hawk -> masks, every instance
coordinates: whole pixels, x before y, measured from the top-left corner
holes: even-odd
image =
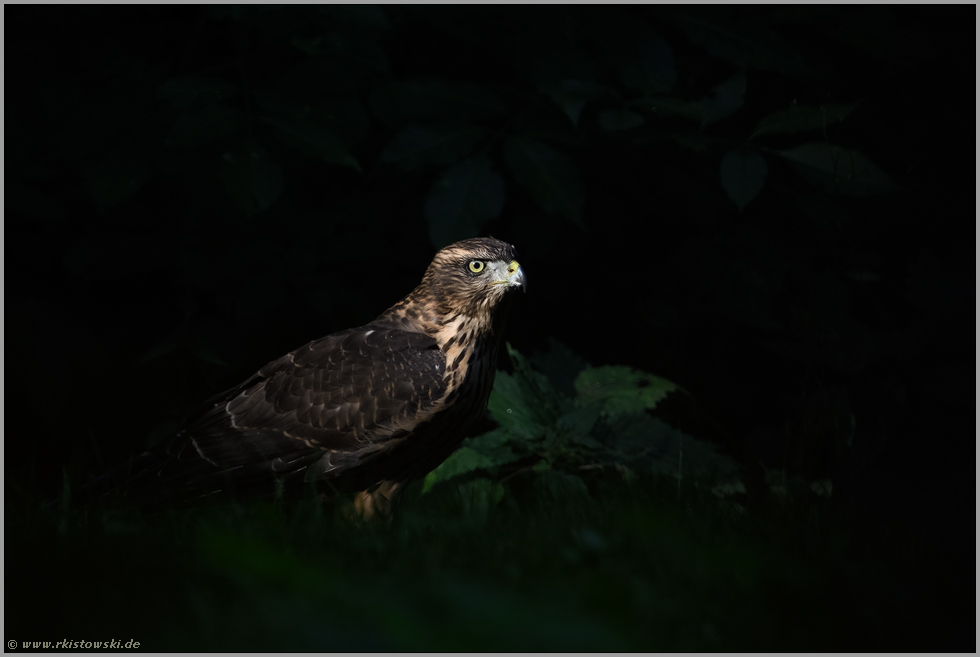
[[[357,492],[354,504],[363,516],[388,512],[395,492],[409,481],[423,476],[446,458],[483,419],[494,378],[497,354],[514,289],[526,289],[527,279],[512,245],[490,237],[459,241],[438,251],[417,288],[367,325],[326,335],[268,363],[240,384],[209,399],[188,417],[179,433],[158,450],[146,453],[134,460],[127,489],[130,501],[172,504],[194,503],[229,494],[237,496],[271,494],[281,487],[294,489],[308,482],[324,482],[328,488]]]

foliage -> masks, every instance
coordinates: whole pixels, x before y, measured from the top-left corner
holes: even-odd
[[[498,371],[488,407],[499,428],[464,442],[463,446],[426,477],[423,490],[431,490],[437,483],[479,471],[497,472],[503,466],[518,462],[531,463],[535,472],[543,474],[544,487],[586,491],[580,476],[585,471],[608,468],[629,477],[653,473],[681,480],[687,479],[720,492],[745,491],[739,479],[738,466],[708,443],[689,437],[649,414],[666,395],[680,388],[669,381],[628,367],[608,366],[558,373],[555,380],[533,369],[527,360],[508,344],[507,349],[514,367],[513,374]],[[562,358],[562,347],[554,344],[551,352],[540,357],[546,363]],[[558,391],[573,384],[576,394],[570,397]]]
[[[395,651],[820,651],[959,647],[947,630],[951,623],[934,612],[907,605],[909,596],[941,595],[951,567],[923,551],[920,537],[910,537],[901,556],[881,551],[881,543],[836,520],[824,498],[795,496],[739,514],[706,491],[675,503],[672,486],[657,485],[649,475],[627,482],[612,473],[591,481],[592,495],[568,483],[571,476],[551,469],[530,489],[481,479],[443,483],[426,495],[410,488],[390,523],[352,523],[346,506],[328,507],[314,500],[173,511],[150,517],[124,511],[51,512],[8,503],[6,555],[12,564],[44,562],[44,569],[8,568],[5,593],[18,601],[4,612],[9,639],[137,639],[146,650]],[[907,565],[919,561],[930,564],[928,580],[914,577]]]
[[[88,137],[76,135],[61,144],[59,156],[70,159],[83,177],[90,200],[104,214],[148,191],[157,181],[170,180],[176,188],[192,189],[220,177],[225,197],[187,197],[187,204],[216,203],[249,215],[269,212],[286,202],[298,177],[294,164],[310,159],[354,171],[392,167],[408,172],[428,171],[425,216],[434,246],[477,233],[500,216],[519,184],[543,211],[581,227],[586,194],[580,154],[603,142],[619,140],[655,154],[666,137],[712,151],[722,190],[741,208],[763,191],[775,157],[799,166],[804,179],[820,185],[833,178],[832,192],[842,194],[883,193],[900,188],[861,151],[839,144],[831,131],[859,108],[859,100],[749,109],[750,81],[757,71],[781,70],[804,81],[821,74],[810,53],[780,36],[764,22],[741,21],[688,8],[665,8],[653,11],[604,11],[594,20],[581,10],[556,10],[549,18],[505,8],[474,10],[471,15],[506,23],[522,31],[521,46],[502,51],[523,74],[504,83],[437,75],[400,76],[390,64],[387,45],[395,25],[407,30],[435,19],[425,9],[376,7],[373,19],[337,8],[244,6],[233,10],[210,8],[200,18],[210,26],[248,34],[264,45],[265,57],[233,60],[196,72],[141,59],[119,60],[107,68],[108,82],[82,97],[76,111],[89,124]],[[677,53],[682,37],[737,70],[699,93],[685,85]],[[43,190],[47,177],[27,174],[18,207],[32,216],[48,215],[57,202]],[[714,127],[738,112],[754,111],[755,128],[735,140]],[[440,29],[466,32],[476,25],[448,14],[440,18]],[[558,47],[543,36],[564,21],[569,25],[566,46]],[[64,81],[45,90],[51,103],[73,95]],[[773,135],[794,135],[796,143],[778,149],[766,145]],[[824,176],[818,181],[806,171],[815,168]],[[56,124],[53,140],[65,138]]]

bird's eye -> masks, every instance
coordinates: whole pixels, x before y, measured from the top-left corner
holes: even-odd
[[[473,273],[479,273],[483,271],[485,267],[485,263],[480,260],[471,260],[468,264],[469,271]]]

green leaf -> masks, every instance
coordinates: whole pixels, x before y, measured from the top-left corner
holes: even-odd
[[[582,404],[600,403],[605,414],[614,417],[621,414],[655,408],[658,403],[670,393],[681,388],[668,380],[624,366],[604,366],[583,370],[576,379],[575,387],[578,394],[577,403]]]
[[[237,89],[235,85],[225,79],[200,76],[170,78],[157,88],[156,96],[165,100],[175,107],[182,109],[198,108],[214,104],[220,101],[232,97]]]
[[[721,120],[728,117],[743,106],[746,87],[746,80],[744,74],[740,73],[713,88],[711,94],[700,101],[702,112],[702,125],[707,125]]]
[[[374,74],[362,67],[353,64],[346,58],[324,55],[301,58],[292,66],[283,66],[277,84],[292,93],[297,97],[313,101],[326,99],[332,97],[351,96],[361,94],[367,81],[374,78]],[[315,84],[311,84],[311,80],[316,80]]]
[[[818,106],[794,106],[788,109],[778,111],[768,115],[759,121],[750,139],[764,134],[775,133],[784,133],[825,128],[831,124],[840,121],[854,110],[861,103],[855,102],[846,104],[829,104]]]
[[[588,499],[590,495],[587,487],[581,477],[554,470],[548,470],[540,473],[536,479],[534,488],[554,500],[566,501],[571,498]]]
[[[484,155],[466,159],[446,169],[433,186],[427,198],[424,213],[429,226],[430,239],[437,248],[478,234],[485,223],[497,217],[503,206],[505,191],[504,183],[501,177],[492,171],[490,161]]]
[[[331,131],[310,120],[301,118],[289,119],[275,119],[265,118],[266,122],[274,126],[285,143],[310,156],[318,158],[328,163],[350,167],[358,171],[362,170],[356,159],[350,155],[347,145]]]
[[[560,215],[578,226],[582,226],[582,208],[584,201],[584,187],[581,175],[575,163],[565,154],[545,144],[525,138],[510,137],[506,141],[504,147],[504,159],[516,180],[525,187],[541,208],[548,212]]]
[[[811,73],[798,49],[767,27],[760,21],[739,20],[733,21],[722,18],[715,12],[707,12],[702,8],[684,9],[676,12],[673,17],[682,27],[690,40],[716,56],[739,66],[801,74]]]
[[[562,120],[561,115],[561,108],[546,104],[541,104],[536,110],[520,114],[514,118],[512,129],[508,130],[506,134],[549,144],[554,147],[584,147],[588,145],[588,139],[586,135],[575,127],[570,121]]]
[[[593,82],[598,76],[599,69],[592,55],[581,49],[552,48],[535,60],[528,73],[540,89],[553,85],[562,85],[566,82],[573,82],[585,85],[594,89],[606,89]]]
[[[604,130],[611,131],[628,130],[643,125],[645,121],[641,115],[625,110],[609,110],[599,113],[597,118],[600,125]]]
[[[519,376],[498,371],[495,378],[494,386],[488,401],[488,410],[491,417],[505,429],[514,435],[527,440],[532,440],[542,437],[544,428],[554,418],[542,417],[541,409],[535,407],[523,396],[527,385]]]
[[[495,507],[503,500],[506,491],[502,485],[485,478],[481,478],[461,483],[456,487],[464,512],[469,515],[485,516],[489,511]]]
[[[206,143],[228,137],[234,134],[244,122],[243,114],[237,110],[221,106],[213,105],[183,112],[177,117],[165,141],[166,145],[184,148],[193,148]]]
[[[611,90],[600,84],[588,81],[573,79],[567,79],[539,85],[539,89],[545,92],[565,113],[571,121],[573,125],[577,125],[581,111],[585,104],[594,100],[613,100],[616,96]]]
[[[514,451],[519,445],[507,431],[499,428],[478,436],[466,439],[463,445],[489,458],[495,467],[517,461],[528,454],[520,450]]]
[[[427,475],[424,481],[423,492],[427,492],[437,483],[479,470],[493,470],[500,466],[515,462],[527,456],[528,452],[514,450],[517,444],[514,438],[504,429],[496,429],[482,435],[466,439],[461,447],[434,470]]]
[[[413,122],[438,120],[470,121],[481,120],[506,112],[507,106],[492,91],[480,85],[469,83],[453,83],[436,79],[418,79],[414,80],[386,80],[377,84],[371,92],[370,105],[373,112],[384,124],[396,129]]]
[[[487,133],[486,128],[471,124],[443,123],[422,126],[415,124],[410,125],[397,134],[381,155],[381,161],[394,164],[406,170],[416,169],[428,164],[445,165],[456,161],[471,152]]]
[[[496,463],[490,458],[466,446],[459,448],[437,467],[426,475],[423,484],[423,493],[430,491],[438,483],[471,472],[491,468]]]
[[[569,348],[552,337],[549,341],[547,351],[533,355],[530,360],[536,370],[544,374],[557,392],[568,397],[573,397],[575,393],[574,382],[578,374],[588,366],[585,360],[574,353]]]
[[[314,102],[277,87],[256,90],[253,94],[255,104],[264,114],[274,118],[289,120],[304,120],[323,126],[349,146],[357,144],[369,135],[371,128],[371,121],[356,95],[325,98],[318,98]]]
[[[650,417],[647,413],[642,411],[623,414],[612,419],[600,434],[605,444],[616,453],[618,462],[629,463],[645,460],[663,459],[669,453],[669,442],[678,440],[679,432],[657,418]]]
[[[568,410],[558,417],[555,423],[555,427],[564,434],[585,436],[592,430],[598,420],[602,409],[598,404],[583,405],[571,406]]]
[[[675,116],[691,120],[702,121],[704,110],[702,103],[697,101],[691,101],[670,97],[657,97],[640,99],[631,103],[632,106],[645,109],[659,116],[670,117]]]
[[[900,191],[900,187],[884,172],[859,151],[846,149],[833,144],[813,142],[790,149],[774,151],[785,159],[810,183],[824,187],[830,193],[859,196]]]
[[[639,469],[644,469],[658,475],[719,484],[735,484],[740,482],[740,469],[737,463],[729,457],[721,453],[710,443],[696,439],[642,412],[633,412],[611,418],[605,441],[625,459]]]
[[[264,150],[257,147],[246,147],[223,154],[220,173],[225,188],[243,210],[250,215],[267,209],[281,194],[283,187],[283,174],[280,165],[272,160]]]
[[[557,48],[549,51],[534,62],[529,72],[530,77],[534,80],[539,90],[547,94],[565,113],[573,125],[577,125],[582,108],[587,103],[593,100],[616,100],[616,94],[607,87],[596,82],[598,68],[592,57],[582,50]]]
[[[350,66],[366,68],[374,72],[384,73],[388,72],[389,64],[387,56],[381,45],[372,37],[362,33],[355,36],[338,31],[332,31],[327,33],[314,36],[294,35],[290,40],[292,45],[303,52],[311,56],[322,55],[341,61]]]
[[[289,92],[278,87],[267,87],[254,90],[251,96],[256,108],[265,113],[284,118],[300,118],[307,117],[312,109],[312,105],[308,102],[295,96]]]
[[[764,184],[767,173],[767,167],[763,157],[752,151],[731,151],[724,156],[721,162],[720,171],[721,183],[730,199],[736,203],[740,211],[760,192]]]
[[[553,426],[561,411],[562,399],[555,391],[546,377],[532,369],[526,359],[507,343],[508,353],[514,366],[514,371],[512,375],[502,372],[497,373],[488,404],[488,409],[492,418],[503,428],[518,436],[528,439],[540,438],[544,432],[544,428]]]

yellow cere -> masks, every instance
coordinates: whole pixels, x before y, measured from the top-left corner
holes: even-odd
[[[509,284],[509,277],[514,275],[518,270],[520,266],[518,262],[515,260],[511,261],[507,267],[507,274],[508,278],[501,280],[496,280],[491,282],[492,285],[503,284]]]

